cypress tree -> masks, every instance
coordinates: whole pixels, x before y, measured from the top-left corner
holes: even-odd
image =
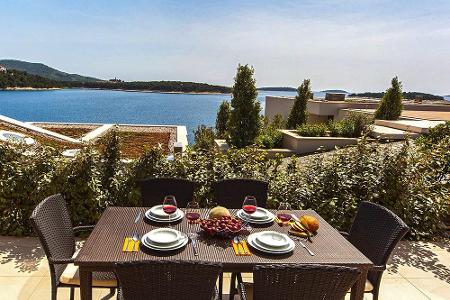
[[[294,104],[292,108],[289,116],[287,122],[287,127],[290,129],[294,129],[299,126],[305,124],[307,121],[307,101],[312,98],[312,95],[310,83],[310,79],[305,79],[297,90],[298,94],[295,98]]]
[[[254,71],[253,67],[249,67],[248,65],[239,65],[232,90],[231,111],[230,118],[228,126],[229,134],[228,142],[232,145],[241,148],[249,145],[254,144],[255,140],[259,133],[261,124],[260,111],[260,104],[257,99],[257,94],[256,82],[253,77]]]
[[[403,107],[402,100],[403,98],[401,81],[400,83],[397,76],[392,79],[391,83],[391,87],[387,89],[380,103],[380,104],[375,113],[375,119],[394,120],[398,119],[401,114]]]
[[[223,101],[220,106],[217,114],[215,127],[216,129],[216,134],[218,138],[222,138],[222,139],[226,138],[228,134],[228,130],[227,128],[230,117],[230,110],[231,112],[230,103],[227,101]]]

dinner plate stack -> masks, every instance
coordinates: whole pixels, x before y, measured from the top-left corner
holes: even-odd
[[[263,231],[265,232],[260,232],[249,235],[247,239],[248,243],[254,248],[260,251],[272,254],[285,254],[291,252],[295,247],[294,241],[285,234],[280,233],[273,231]]]
[[[261,207],[257,207],[256,211],[253,214],[249,214],[245,213],[242,209],[237,212],[237,217],[247,222],[257,224],[264,224],[273,222],[273,221],[275,217],[276,216],[266,209]]]
[[[164,223],[173,222],[180,220],[184,217],[184,212],[177,208],[177,210],[172,215],[170,219],[169,220],[169,215],[163,211],[163,206],[161,205],[156,205],[151,208],[145,212],[145,217],[152,221]]]
[[[147,233],[142,237],[141,242],[143,245],[153,250],[164,251],[170,251],[178,249],[184,247],[188,242],[188,237],[182,233],[176,230],[169,228],[158,228]]]

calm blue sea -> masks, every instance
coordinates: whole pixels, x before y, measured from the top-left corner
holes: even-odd
[[[66,89],[68,90],[38,91],[0,91],[0,114],[4,115],[23,121],[83,122],[88,123],[112,123],[178,125],[186,125],[189,135],[189,142],[193,143],[193,136],[192,132],[198,125],[203,124],[210,126],[214,126],[218,107],[223,100],[229,100],[231,95],[203,95],[181,94],[167,94],[102,90]],[[267,92],[260,92],[258,97],[264,110],[265,95],[272,95],[295,96],[295,92]]]

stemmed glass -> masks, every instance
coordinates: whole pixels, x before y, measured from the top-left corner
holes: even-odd
[[[191,224],[195,222],[196,220],[200,218],[200,208],[198,202],[194,201],[192,201],[188,203],[186,207],[186,217]]]
[[[257,208],[257,202],[255,197],[253,196],[246,196],[244,200],[242,208],[244,212],[250,215],[256,212]],[[248,224],[248,228],[251,229],[251,225],[247,222]]]
[[[171,215],[175,213],[177,210],[177,203],[175,197],[176,196],[170,195],[166,196],[165,197],[163,203],[163,211],[167,214],[169,215],[169,228],[171,228]]]
[[[277,218],[284,224],[291,220],[292,217],[291,212],[291,205],[287,202],[280,202],[277,213]]]

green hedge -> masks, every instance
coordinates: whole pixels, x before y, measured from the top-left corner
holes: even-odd
[[[32,233],[28,219],[35,205],[47,196],[60,192],[66,197],[75,224],[95,224],[105,207],[112,205],[132,206],[139,204],[138,180],[150,176],[174,176],[198,181],[201,185],[195,196],[204,206],[211,197],[211,185],[216,179],[245,177],[269,180],[269,205],[274,209],[279,201],[288,201],[297,209],[313,208],[337,229],[348,229],[359,203],[364,200],[380,203],[396,212],[412,229],[410,237],[416,239],[426,237],[439,231],[449,209],[450,181],[449,169],[450,161],[450,135],[445,135],[433,144],[426,147],[407,142],[397,147],[368,143],[364,139],[356,146],[325,154],[316,155],[303,164],[296,158],[285,160],[280,157],[271,160],[265,153],[253,148],[231,150],[225,154],[215,151],[189,151],[169,161],[161,150],[153,149],[131,163],[121,161],[118,144],[120,140],[113,134],[105,142],[105,153],[100,153],[88,146],[74,159],[65,159],[49,148],[37,148],[33,156],[20,147],[0,144],[0,235],[28,235]]]

